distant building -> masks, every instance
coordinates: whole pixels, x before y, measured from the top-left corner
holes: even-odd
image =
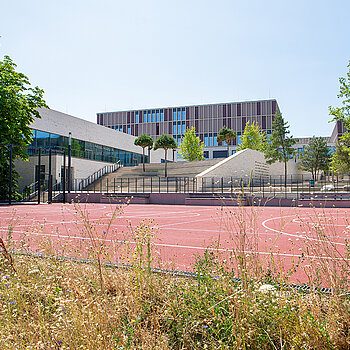
[[[125,133],[136,136],[144,133],[149,135],[154,139],[163,134],[167,134],[172,135],[179,145],[187,128],[195,127],[196,132],[205,145],[204,154],[207,159],[227,157],[227,146],[224,144],[218,144],[216,138],[220,129],[225,126],[237,132],[237,139],[230,148],[229,155],[233,154],[240,143],[241,137],[247,123],[257,122],[262,130],[269,134],[272,132],[272,126],[273,116],[279,109],[277,102],[275,99],[265,100],[241,102],[235,102],[201,105],[143,109],[124,111],[97,113],[97,124]]]

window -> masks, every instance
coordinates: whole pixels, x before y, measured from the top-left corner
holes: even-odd
[[[217,134],[216,132],[213,136],[214,141],[213,139],[214,143],[213,141],[214,146],[218,146],[217,138]]]
[[[173,121],[176,121],[177,117],[176,119],[176,109],[173,109]]]
[[[139,113],[138,110],[135,114],[135,123],[139,123]]]
[[[181,120],[181,109],[178,109],[177,114],[178,120]]]
[[[148,123],[152,122],[151,121],[151,111],[148,111]]]
[[[186,131],[186,125],[184,121],[182,123],[182,133],[183,135]]]
[[[131,128],[129,124],[127,127],[127,133],[130,134],[131,134]]]
[[[37,134],[36,136],[37,140],[36,141],[36,145],[37,147],[46,148],[50,147],[50,135],[49,133],[37,130]]]
[[[206,147],[210,145],[209,144],[208,134],[204,134],[204,143]]]
[[[156,113],[156,121],[159,122],[160,121],[160,117],[159,110],[157,110]]]
[[[182,120],[186,120],[186,112],[185,108],[182,108]]]
[[[209,134],[209,146],[213,146],[213,134]]]
[[[144,111],[143,116],[143,122],[146,123],[147,123],[147,111]]]
[[[173,133],[174,135],[178,133],[177,132],[176,122],[173,122]]]
[[[181,122],[177,122],[177,134],[181,134]]]
[[[152,122],[155,122],[156,121],[155,110],[152,110]]]
[[[165,111],[161,110],[160,115],[160,121],[164,121],[164,112]]]

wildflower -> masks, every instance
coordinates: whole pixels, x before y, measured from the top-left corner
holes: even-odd
[[[203,329],[207,329],[209,327],[207,326],[203,326]]]
[[[10,304],[15,304],[15,301],[10,301]]]
[[[5,287],[10,287],[10,285],[6,284],[5,283]]]
[[[6,275],[5,278],[8,279],[10,277]]]

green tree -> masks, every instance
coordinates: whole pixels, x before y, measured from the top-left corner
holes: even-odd
[[[168,135],[161,135],[155,142],[154,146],[154,150],[160,149],[160,148],[164,149],[165,153],[165,177],[167,177],[167,153],[168,149],[173,149],[177,148],[177,144],[175,140],[172,136]]]
[[[281,113],[277,112],[274,116],[274,120],[272,124],[272,133],[267,144],[265,152],[265,159],[267,159],[267,163],[271,164],[277,161],[284,163],[285,187],[287,186],[287,164],[288,160],[292,158],[295,153],[295,149],[291,147],[298,141],[287,135],[290,133],[288,123],[284,119]]]
[[[229,129],[225,126],[223,126],[219,132],[217,136],[217,142],[226,142],[227,146],[227,156],[229,156],[229,148],[231,141],[233,141],[237,136],[236,132],[235,132],[231,129]]]
[[[299,165],[300,169],[311,172],[313,180],[317,180],[319,171],[327,171],[329,167],[330,159],[330,151],[325,140],[321,137],[313,137],[310,142],[305,148],[303,153],[300,158],[300,163]]]
[[[346,78],[344,77],[339,78],[340,88],[340,92],[337,98],[343,98],[342,107],[335,107],[329,106],[329,112],[333,117],[332,121],[339,121],[343,122],[344,126],[348,131],[343,134],[338,140],[336,150],[332,156],[331,164],[331,168],[336,171],[342,173],[350,172],[350,105],[350,60],[348,64],[349,71]]]
[[[346,132],[339,138],[336,149],[332,156],[331,161],[331,169],[332,169],[340,173],[350,173],[350,133]]]
[[[204,160],[203,152],[204,144],[200,139],[200,138],[196,136],[195,128],[192,126],[190,130],[188,127],[181,141],[180,148],[180,152],[179,152],[185,160],[191,161]]]
[[[44,91],[36,87],[32,88],[28,78],[23,74],[16,71],[16,65],[9,56],[5,56],[2,62],[0,61],[0,143],[19,145],[24,146],[29,145],[32,139],[32,131],[29,126],[34,120],[34,118],[40,118],[37,108],[42,107],[48,108],[43,98]],[[9,171],[9,146],[0,146],[0,198],[5,199],[8,195]],[[13,147],[13,160],[17,158],[27,160],[28,158],[27,152],[25,147]],[[12,166],[13,171],[12,176],[13,182],[12,186],[14,191],[17,189],[19,175]]]
[[[143,134],[141,135],[135,139],[134,143],[137,147],[138,146],[142,147],[143,153],[143,172],[145,172],[145,148],[148,147],[151,149],[153,145],[153,138],[146,134]]]
[[[240,150],[247,149],[247,148],[264,152],[267,146],[266,135],[266,133],[260,130],[259,126],[254,120],[252,124],[251,125],[248,121],[245,127],[244,132],[241,138],[241,144],[240,144],[238,149]]]
[[[330,113],[333,117],[332,121],[342,121],[347,129],[350,130],[350,60],[348,64],[349,71],[346,78],[344,77],[339,78],[340,88],[340,92],[338,96],[338,98],[343,98],[342,105],[344,106],[340,107],[335,107],[329,106],[329,111]]]

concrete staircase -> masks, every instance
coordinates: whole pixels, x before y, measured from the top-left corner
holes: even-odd
[[[151,164],[145,164],[145,172],[143,172],[142,164],[132,167],[124,167],[120,168],[114,172],[105,175],[87,187],[86,190],[105,191],[107,181],[111,184],[114,180],[132,178],[139,178],[152,177],[156,178],[160,177],[164,177],[164,163],[153,163]],[[181,162],[169,163],[167,164],[168,178],[172,178],[176,177],[180,178],[189,177],[194,177],[203,171],[216,164],[223,159],[212,159],[210,160],[187,162]]]

